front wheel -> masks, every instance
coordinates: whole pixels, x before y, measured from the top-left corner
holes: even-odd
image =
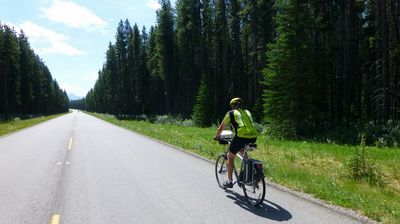
[[[265,181],[264,178],[260,178],[259,182],[253,183],[244,184],[243,187],[242,186],[246,198],[251,205],[256,206],[260,205],[264,200],[266,191]]]
[[[223,185],[224,183],[227,179],[227,169],[226,162],[227,164],[227,159],[226,155],[222,154],[216,159],[215,169],[216,179],[218,184],[220,188],[225,189],[225,188]]]

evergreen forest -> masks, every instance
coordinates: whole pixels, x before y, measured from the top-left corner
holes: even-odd
[[[341,138],[342,142],[357,141],[360,132],[368,132],[375,136],[389,135],[392,143],[400,140],[400,126],[398,122],[400,115],[400,0],[178,0],[174,6],[167,0],[160,0],[161,7],[157,12],[157,23],[153,26],[140,28],[126,19],[119,22],[114,42],[108,44],[104,66],[98,71],[98,80],[85,99],[86,110],[112,114],[120,118],[168,114],[192,119],[199,126],[209,126],[220,121],[229,108],[229,100],[233,97],[241,97],[258,122],[268,127],[264,131],[283,137],[296,137],[315,138],[320,136]]]
[[[16,117],[29,117],[41,115],[49,115],[68,111],[68,97],[66,92],[60,88],[56,80],[53,79],[51,73],[42,60],[31,48],[27,37],[22,30],[18,35],[15,30],[4,24],[0,24],[0,121]]]

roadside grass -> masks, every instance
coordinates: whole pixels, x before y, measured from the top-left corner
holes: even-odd
[[[14,120],[0,121],[0,136],[6,135],[16,131],[22,129],[35,125],[54,118],[67,114],[65,113],[61,114],[47,116],[43,116],[35,118],[23,120],[17,118],[12,119]]]
[[[298,191],[311,194],[330,203],[355,210],[377,221],[384,223],[400,223],[400,148],[380,148],[366,147],[368,161],[373,161],[375,167],[379,172],[384,182],[383,186],[375,185],[363,179],[355,180],[352,176],[348,165],[350,160],[355,154],[358,146],[351,146],[300,141],[269,140],[264,136],[260,136],[257,141],[258,148],[255,152],[251,152],[251,156],[264,162],[267,179]],[[143,121],[116,120],[113,116],[98,114],[91,114],[97,117],[114,124],[140,133],[195,153],[212,160],[225,149],[212,139],[216,131],[211,128],[185,127],[181,126],[155,124]]]

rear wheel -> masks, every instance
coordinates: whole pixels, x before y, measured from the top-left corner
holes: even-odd
[[[215,169],[216,179],[219,186],[220,187],[223,189],[225,189],[225,187],[223,185],[224,183],[227,179],[227,169],[226,162],[227,164],[227,159],[226,155],[222,154],[216,159]]]
[[[265,181],[264,178],[260,178],[260,179],[258,182],[254,183],[244,184],[243,187],[242,186],[246,198],[250,204],[254,205],[252,206],[257,206],[261,204],[264,200],[266,191]]]

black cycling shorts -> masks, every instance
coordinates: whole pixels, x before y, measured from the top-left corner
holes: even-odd
[[[245,145],[251,143],[255,143],[257,139],[258,138],[243,138],[235,136],[232,141],[230,145],[229,151],[234,154],[237,154],[240,150],[244,148]]]

